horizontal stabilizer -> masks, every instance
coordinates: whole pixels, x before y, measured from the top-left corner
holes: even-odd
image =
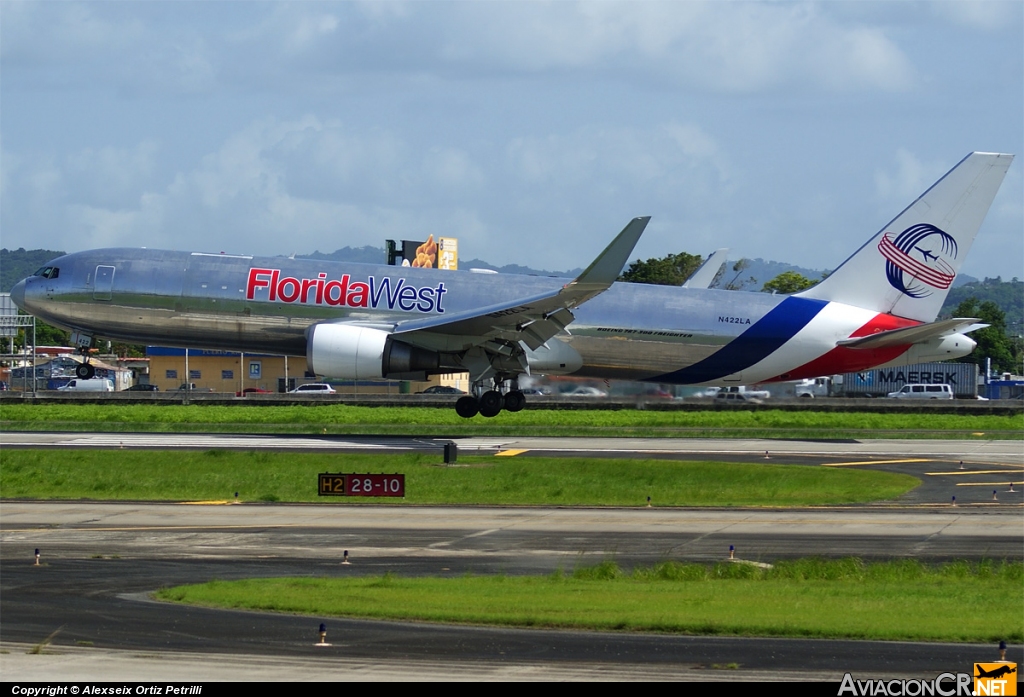
[[[868,336],[836,342],[838,346],[857,349],[877,349],[885,347],[901,345],[909,345],[952,334],[965,333],[990,326],[986,324],[979,324],[977,318],[955,318],[946,320],[881,332]]]

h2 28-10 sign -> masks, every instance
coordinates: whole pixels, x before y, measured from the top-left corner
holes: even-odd
[[[318,480],[318,494],[322,496],[341,496],[404,497],[404,474],[368,474],[320,473]]]

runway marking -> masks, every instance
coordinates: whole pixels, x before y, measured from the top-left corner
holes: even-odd
[[[511,449],[502,451],[496,453],[495,456],[503,456],[512,457],[523,453],[528,452],[528,449]]]
[[[944,472],[926,472],[925,475],[936,476],[971,475],[978,474],[999,474],[1003,473],[1016,474],[1024,474],[1024,472],[1001,470],[980,470],[976,471],[966,470],[958,471]]]
[[[219,530],[242,529],[261,529],[295,527],[302,527],[300,523],[288,524],[242,525],[196,525],[162,526],[112,527],[72,527],[68,526],[40,528],[27,528],[7,529],[2,532],[30,532],[34,533],[47,532],[124,532],[147,531],[178,530]]]
[[[979,483],[973,482],[970,483],[966,482],[960,482],[955,485],[957,486],[988,486],[1015,485],[1024,485],[1024,481],[1016,482],[1007,482],[1004,480],[997,482],[983,482]]]
[[[915,459],[881,460],[835,463],[823,463],[822,466],[831,467],[853,466],[864,465],[893,464],[925,462],[931,462],[934,460],[930,458],[917,458]]]
[[[212,500],[210,501],[190,501],[178,502],[177,505],[230,505],[236,503],[240,503],[239,501],[217,500]]]

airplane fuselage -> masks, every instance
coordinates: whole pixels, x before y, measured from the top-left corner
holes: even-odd
[[[17,304],[45,321],[93,336],[135,343],[293,355],[306,354],[308,328],[322,322],[354,322],[387,330],[404,320],[451,315],[561,288],[571,280],[562,278],[450,271],[312,260],[117,248],[69,254],[50,262],[51,278],[35,275],[18,284],[13,292]],[[573,310],[576,320],[557,338],[577,351],[584,362],[574,375],[700,385],[747,383],[804,378],[932,358],[906,345],[875,350],[837,349],[839,340],[912,325],[916,322],[835,302],[759,293],[615,283],[606,291]]]

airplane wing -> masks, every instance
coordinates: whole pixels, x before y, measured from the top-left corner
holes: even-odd
[[[450,350],[459,347],[466,348],[496,339],[514,343],[522,341],[534,351],[561,331],[575,319],[571,310],[608,289],[620,274],[651,217],[635,217],[590,265],[582,274],[560,289],[551,292],[497,304],[463,313],[399,322],[392,333],[411,343],[420,343],[435,347],[443,345]]]
[[[719,271],[726,262],[726,257],[729,251],[729,248],[721,248],[712,253],[707,260],[682,285],[683,288],[695,288],[704,289],[709,288]]]
[[[914,344],[950,334],[965,333],[989,326],[988,324],[980,324],[978,318],[955,318],[951,319],[881,332],[869,336],[844,340],[837,342],[838,346],[857,349],[874,349],[891,346]]]

